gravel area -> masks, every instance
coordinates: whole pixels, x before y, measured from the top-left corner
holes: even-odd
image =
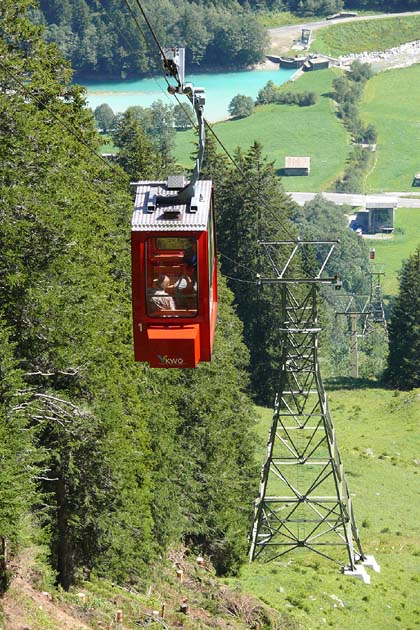
[[[339,61],[341,65],[349,65],[353,60],[357,59],[363,63],[368,63],[372,65],[373,69],[378,70],[383,70],[393,68],[400,68],[409,66],[420,62],[420,40],[407,43],[400,46],[383,51],[373,52],[365,52],[352,55],[340,56]]]

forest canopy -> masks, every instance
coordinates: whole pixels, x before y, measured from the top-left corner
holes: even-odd
[[[97,73],[124,77],[156,72],[160,62],[148,51],[148,43],[153,51],[156,47],[145,26],[147,43],[140,33],[135,20],[123,0],[109,0],[99,4],[94,0],[41,0],[40,5],[41,12],[34,13],[34,19],[47,25],[46,36],[47,41],[57,43],[65,56],[79,73]],[[245,11],[237,2],[200,4],[185,0],[153,2],[146,0],[143,5],[149,21],[162,47],[181,46],[186,47],[188,67],[197,68],[219,67],[232,68],[241,68],[263,61],[267,43],[267,36],[263,28],[249,11]],[[143,25],[144,21],[137,8],[132,10],[139,23]]]
[[[186,48],[186,66],[192,70],[216,68],[237,69],[254,65],[263,61],[269,45],[267,34],[257,18],[262,13],[287,11],[302,17],[325,16],[347,8],[390,12],[420,9],[420,0],[346,0],[234,0],[214,0],[210,2],[187,0],[144,0],[141,4],[162,47],[182,46]],[[77,72],[82,75],[99,74],[103,76],[127,78],[157,72],[159,61],[149,52],[148,43],[156,47],[135,2],[130,4],[123,0],[40,0],[39,9],[33,9],[32,20],[46,26],[45,36],[47,41],[56,43]],[[140,25],[144,25],[144,38],[137,27],[136,18]]]
[[[171,545],[187,542],[212,557],[219,574],[235,570],[243,558],[258,474],[254,464],[253,407],[246,392],[248,352],[242,341],[242,326],[232,307],[232,295],[221,279],[219,316],[212,363],[190,371],[156,370],[134,363],[132,346],[129,229],[132,206],[128,176],[118,164],[109,164],[96,153],[100,140],[80,87],[71,84],[72,72],[55,47],[43,41],[40,30],[27,19],[28,0],[3,0],[0,6],[0,372],[0,538],[15,550],[29,520],[49,547],[49,559],[61,586],[67,590],[79,575],[98,574],[123,583],[146,580],[151,563]],[[141,144],[142,158],[134,162],[138,177],[148,177],[144,169],[156,160],[151,143]],[[0,570],[0,589],[7,588],[7,578]]]

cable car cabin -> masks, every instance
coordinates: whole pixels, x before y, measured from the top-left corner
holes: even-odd
[[[151,367],[168,368],[194,368],[202,361],[210,361],[212,352],[217,310],[217,272],[214,225],[212,181],[198,181],[194,188],[194,197],[189,201],[172,200],[177,190],[170,189],[169,184],[156,182],[138,182],[131,231],[132,253],[132,284],[134,343],[135,360],[148,362]],[[171,202],[165,201],[165,197],[173,197]]]

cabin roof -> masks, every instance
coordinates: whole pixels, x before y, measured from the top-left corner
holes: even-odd
[[[314,65],[321,63],[329,62],[330,61],[328,57],[321,56],[317,56],[315,57],[311,57],[309,58],[309,62]]]
[[[310,157],[302,157],[286,156],[285,159],[285,168],[310,168]]]
[[[207,229],[209,214],[211,206],[212,190],[212,182],[208,180],[199,180],[195,187],[195,195],[191,202],[177,202],[168,204],[161,201],[156,197],[170,197],[175,195],[179,192],[180,188],[175,189],[168,186],[168,182],[148,181],[135,182],[136,189],[135,204],[132,220],[132,231],[198,231]]]
[[[392,209],[396,208],[398,203],[396,198],[390,196],[386,200],[382,197],[370,197],[368,201],[366,201],[366,210],[373,209]]]

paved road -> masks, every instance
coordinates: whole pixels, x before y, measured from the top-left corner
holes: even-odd
[[[366,202],[377,200],[379,199],[386,200],[393,197],[397,202],[397,207],[412,208],[420,208],[420,197],[416,198],[411,196],[417,193],[406,193],[394,192],[372,195],[337,193],[328,193],[326,192],[321,194],[327,199],[337,204],[341,205],[345,204],[355,207],[364,206]],[[315,197],[316,193],[309,193],[290,192],[288,193],[297,204],[302,205],[306,202],[311,200]]]
[[[333,24],[354,21],[377,19],[388,17],[399,17],[420,14],[420,10],[414,12],[381,14],[368,16],[360,16],[348,18],[339,18],[331,20],[323,20],[269,29],[267,30],[271,40],[273,48],[278,50],[282,48],[284,53],[289,50],[294,40],[300,39],[302,29],[307,28],[315,31]]]

